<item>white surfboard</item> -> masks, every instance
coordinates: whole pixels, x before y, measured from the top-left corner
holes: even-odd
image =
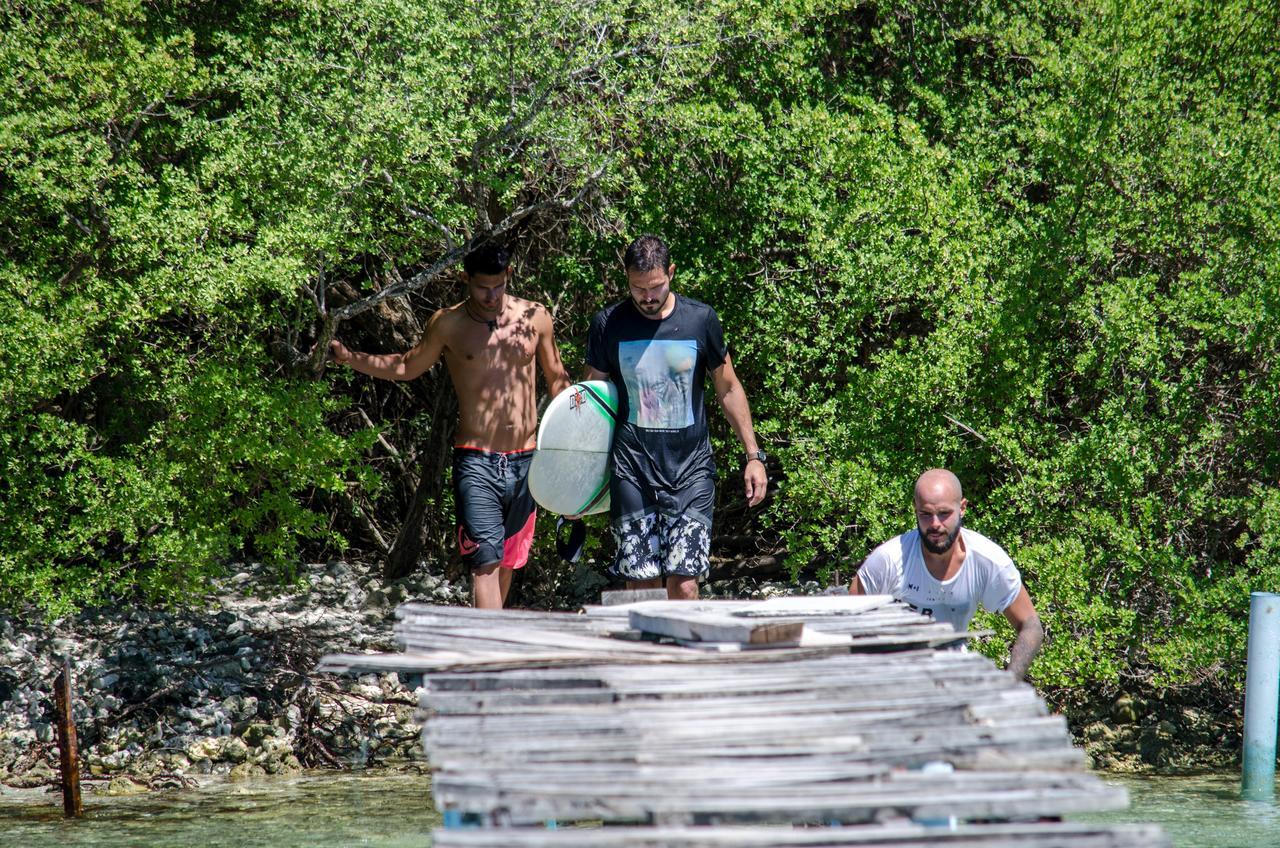
[[[607,511],[610,505],[609,482],[612,475],[610,452],[618,405],[616,387],[609,381],[585,381],[571,386],[552,399],[543,415],[538,431],[537,448],[529,469],[528,484],[534,500],[547,511],[562,515],[591,514]]]

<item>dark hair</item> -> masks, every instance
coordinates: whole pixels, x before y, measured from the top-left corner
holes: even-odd
[[[657,268],[665,271],[670,265],[670,255],[668,247],[662,239],[653,235],[643,235],[635,240],[628,246],[624,255],[624,268],[629,271],[647,272]]]
[[[506,271],[510,263],[510,251],[502,244],[485,242],[476,247],[466,254],[463,261],[464,272],[469,276],[473,276],[477,274],[492,275],[500,274]]]

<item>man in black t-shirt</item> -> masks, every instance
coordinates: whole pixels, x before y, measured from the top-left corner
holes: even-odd
[[[743,486],[750,507],[760,503],[766,492],[765,454],[756,443],[747,397],[733,369],[717,314],[711,307],[671,291],[674,268],[665,242],[654,236],[642,236],[629,246],[623,259],[631,296],[594,315],[587,345],[588,379],[611,380],[619,391],[619,410],[612,451],[614,473],[611,485],[611,524],[618,550],[610,574],[626,581],[629,589],[666,587],[671,599],[696,599],[699,579],[708,573],[714,492],[715,465],[709,441],[704,403],[704,381],[708,371],[727,419],[743,445]]]

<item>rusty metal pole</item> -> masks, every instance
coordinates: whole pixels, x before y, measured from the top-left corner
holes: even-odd
[[[73,703],[69,657],[64,657],[62,670],[55,683],[55,702],[57,714],[58,743],[60,752],[61,778],[65,817],[81,817],[82,809],[76,733],[72,710]]]

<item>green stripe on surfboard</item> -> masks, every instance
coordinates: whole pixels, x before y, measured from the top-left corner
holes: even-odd
[[[617,417],[617,410],[615,405],[610,405],[607,398],[602,398],[594,389],[582,384],[578,385],[591,401],[593,401],[592,407],[608,421],[611,423],[616,423]]]
[[[572,514],[577,515],[581,515],[596,505],[608,490],[609,480],[607,476],[605,480],[601,485],[587,501]]]

